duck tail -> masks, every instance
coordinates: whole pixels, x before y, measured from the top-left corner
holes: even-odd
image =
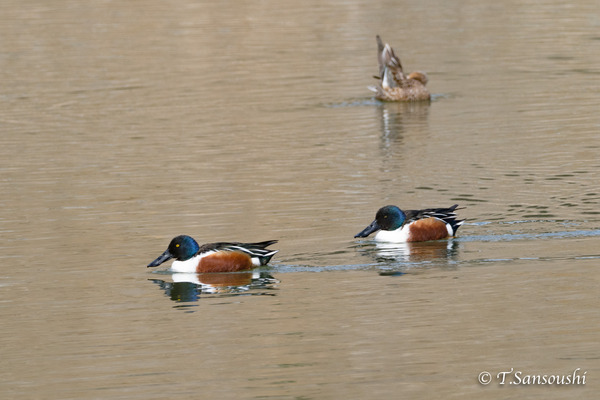
[[[252,243],[242,244],[240,247],[244,249],[242,250],[252,257],[253,261],[256,260],[255,264],[262,266],[268,264],[273,256],[279,251],[277,250],[266,249],[267,247],[274,244],[278,242],[278,240],[271,240],[267,241]]]
[[[456,235],[458,229],[462,226],[466,219],[458,220],[456,218],[456,211],[466,208],[464,207],[458,208],[458,203],[446,209],[441,209],[437,211],[444,215],[439,219],[441,219],[448,223],[451,227],[453,231],[452,237]]]

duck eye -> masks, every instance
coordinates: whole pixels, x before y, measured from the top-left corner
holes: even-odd
[[[180,244],[176,244],[175,247],[180,247]]]

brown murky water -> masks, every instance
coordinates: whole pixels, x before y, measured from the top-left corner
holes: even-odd
[[[2,244],[0,282],[1,343],[0,394],[2,398],[78,399],[249,398],[303,399],[376,398],[596,398],[600,380],[599,310],[600,172],[600,16],[597,2],[440,2],[283,2],[39,2],[5,1],[0,7],[0,191]],[[202,241],[280,239],[272,266],[249,274],[188,277],[146,270],[145,265],[163,251],[171,237],[185,232]],[[461,204],[467,222],[454,240],[391,248],[351,237],[371,221],[378,207],[390,203],[413,208]],[[381,104],[366,90],[377,70],[374,36],[378,33],[394,46],[406,68],[429,71],[432,104]],[[518,370],[523,375],[575,375],[586,382],[578,385],[515,384]],[[489,386],[477,382],[483,370],[493,376]],[[502,386],[499,372],[512,370]]]

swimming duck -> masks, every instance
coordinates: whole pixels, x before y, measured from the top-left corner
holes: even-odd
[[[426,73],[420,71],[412,72],[407,77],[404,73],[400,60],[395,54],[391,46],[387,43],[384,45],[379,35],[377,35],[379,75],[374,77],[382,82],[376,86],[369,86],[369,89],[374,92],[377,99],[384,101],[415,101],[430,100],[430,94],[426,87],[428,80]]]
[[[378,231],[375,237],[376,241],[398,243],[437,240],[455,236],[458,229],[464,222],[464,220],[457,220],[455,212],[458,206],[457,204],[447,208],[433,208],[418,210],[402,210],[396,206],[390,205],[381,208],[377,211],[375,220],[363,230],[353,237],[367,237],[372,233]]]
[[[278,250],[266,249],[271,245],[277,243],[277,240],[273,240],[255,243],[221,242],[205,244],[201,246],[191,237],[186,235],[181,235],[172,239],[166,251],[148,265],[148,267],[155,267],[172,258],[176,259],[172,262],[171,271],[189,273],[232,272],[251,270],[255,267],[266,265]]]

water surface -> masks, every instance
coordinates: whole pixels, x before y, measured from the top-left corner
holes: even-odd
[[[599,176],[600,26],[596,2],[562,3],[427,2],[416,4],[350,1],[299,3],[117,2],[7,2],[0,13],[0,167],[2,258],[0,277],[0,336],[4,350],[0,370],[0,393],[6,398],[92,399],[99,398],[398,398],[595,398],[600,374],[598,291],[600,252]],[[189,234],[201,242],[279,240],[272,265],[249,274],[184,277],[145,268],[177,234]],[[389,247],[353,238],[385,203],[409,209],[457,204],[467,220],[454,240]],[[377,70],[375,34],[392,44],[407,70],[427,70],[432,103],[386,104],[375,101],[367,88]],[[495,374],[512,369],[531,374],[569,374],[578,368],[588,377],[585,386],[500,385]],[[476,381],[483,370],[495,378],[487,387]]]

